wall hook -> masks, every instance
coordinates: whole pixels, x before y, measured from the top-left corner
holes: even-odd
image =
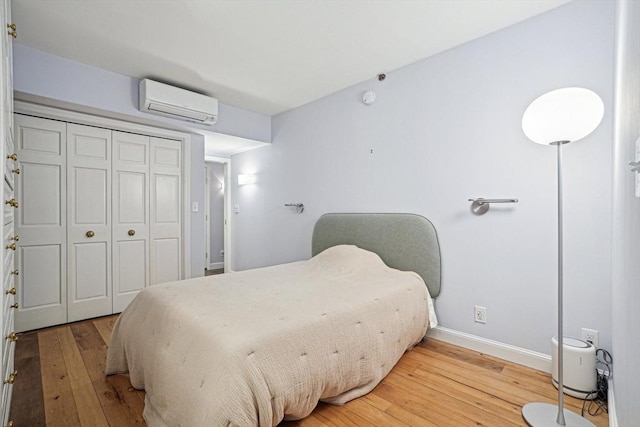
[[[298,213],[302,213],[304,210],[304,204],[302,203],[289,203],[284,205],[286,207],[295,207],[297,212]]]

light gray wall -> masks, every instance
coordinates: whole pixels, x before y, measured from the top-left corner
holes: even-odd
[[[639,425],[640,416],[640,365],[637,360],[640,353],[640,261],[640,199],[634,197],[634,174],[630,173],[627,162],[635,159],[635,141],[640,135],[640,111],[638,104],[640,97],[640,3],[636,1],[618,1],[617,19],[616,116],[614,131],[613,208],[614,216],[612,258],[612,319],[614,372],[613,387],[615,395],[617,421],[619,426]]]
[[[19,43],[14,43],[13,50],[14,74],[14,88],[20,98],[23,94],[41,97],[87,108],[119,113],[113,118],[124,118],[131,121],[147,123],[151,120],[160,124],[169,124],[175,126],[187,126],[185,122],[163,117],[149,115],[138,110],[138,90],[139,80],[38,50]],[[189,127],[266,142],[270,142],[271,134],[271,117],[220,103],[218,122],[212,126],[188,124]]]
[[[224,171],[225,165],[222,163],[215,163],[211,162],[207,164],[209,171],[210,193],[210,263],[223,263],[224,258],[220,253],[224,248],[224,194],[223,190],[219,188],[219,184],[224,182]]]
[[[601,346],[611,349],[611,163],[614,3],[606,1],[574,2],[520,24],[390,73],[383,83],[373,79],[273,118],[272,145],[232,157],[232,203],[241,209],[232,219],[235,267],[239,270],[309,258],[312,224],[325,212],[414,212],[429,218],[437,228],[442,248],[443,286],[435,306],[442,326],[548,354],[556,329],[557,263],[555,150],[529,141],[521,131],[522,112],[534,98],[550,90],[567,86],[590,87],[602,96],[606,110],[602,125],[588,138],[565,148],[565,334],[579,337],[581,326],[599,330]],[[468,197],[516,197],[519,204],[492,207],[488,215],[472,216]],[[487,324],[473,323],[473,305],[487,307]],[[256,173],[257,184],[237,187],[238,173]],[[365,90],[376,90],[377,102],[367,107],[360,101]],[[306,212],[299,214],[282,204],[303,201]]]

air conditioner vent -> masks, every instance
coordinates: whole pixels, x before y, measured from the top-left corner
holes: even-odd
[[[147,79],[140,81],[139,94],[139,107],[140,111],[186,121],[211,125],[216,123],[218,114],[218,103],[217,99],[193,92]]]

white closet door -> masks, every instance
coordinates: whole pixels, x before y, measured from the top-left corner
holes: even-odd
[[[151,274],[151,285],[155,284],[178,280],[182,278],[181,204],[182,196],[181,169],[182,161],[181,143],[178,141],[151,137],[150,141],[151,155],[150,165],[151,187],[151,226],[150,230]]]
[[[73,124],[68,124],[67,133],[67,168],[68,198],[67,202],[68,266],[68,321],[70,322],[112,313],[111,264],[111,130]]]
[[[122,312],[139,291],[149,286],[149,137],[145,136],[113,131],[113,225],[112,229],[113,255],[113,313]]]
[[[15,176],[16,188],[16,198],[20,206],[16,211],[16,233],[21,237],[16,254],[16,269],[19,271],[17,297],[19,305],[15,318],[16,331],[24,331],[67,322],[67,286],[65,241],[66,237],[66,123],[20,115],[15,115],[15,121],[17,153],[20,160],[21,174]]]

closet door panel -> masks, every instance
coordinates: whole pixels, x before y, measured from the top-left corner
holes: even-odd
[[[150,167],[151,183],[151,261],[151,284],[155,284],[182,279],[182,240],[181,235],[182,181],[181,177],[182,147],[179,141],[156,138],[151,138],[151,163]]]
[[[148,174],[140,172],[132,172],[119,169],[116,173],[117,177],[116,181],[118,187],[115,194],[117,202],[117,216],[120,223],[125,224],[135,224],[147,226],[147,206]]]
[[[74,250],[75,270],[70,273],[77,283],[84,284],[75,288],[74,300],[77,301],[89,300],[99,298],[105,298],[109,296],[108,270],[107,266],[108,254],[106,242],[99,242],[95,243],[83,243],[74,245]]]
[[[155,277],[156,283],[163,283],[173,281],[180,280],[180,239],[172,238],[167,239],[154,239],[153,246],[156,257],[154,265],[153,276]]]
[[[24,331],[67,322],[66,230],[66,135],[66,123],[16,114],[15,121],[17,154],[20,161],[21,173],[15,177],[15,197],[19,205],[15,212],[16,233],[20,238],[14,266],[18,269],[16,301],[19,305],[15,318],[15,327],[17,331]]]
[[[149,137],[121,132],[113,132],[113,225],[112,229],[113,253],[113,313],[122,312],[138,292],[148,286],[150,278],[149,273]]]
[[[69,196],[67,201],[68,257],[68,322],[110,314],[112,310],[111,275],[111,130],[73,124],[67,124],[67,179]]]
[[[180,176],[176,175],[168,175],[156,173],[153,178],[154,197],[153,214],[155,225],[159,227],[164,226],[169,229],[180,223]]]
[[[63,165],[53,164],[32,163],[25,160],[21,165],[23,173],[19,177],[20,186],[23,190],[19,211],[20,222],[22,226],[38,229],[43,233],[54,232],[58,235],[60,227],[64,228],[64,210],[61,198],[61,190],[64,179]]]
[[[19,291],[19,305],[21,311],[25,311],[59,307],[65,303],[66,297],[62,292],[65,273],[62,267],[63,248],[61,244],[44,244],[35,246],[20,246],[19,255],[20,262],[17,267],[24,283],[30,284],[35,283],[46,284],[46,286],[27,286]],[[66,316],[60,316],[60,323],[65,323]]]
[[[147,256],[147,251],[145,247],[145,242],[141,240],[135,240],[131,241],[121,241],[117,243],[118,247],[114,252],[118,254],[118,259],[119,269],[113,272],[118,275],[118,279],[119,287],[118,286],[119,295],[125,295],[131,293],[136,293],[142,289],[147,282],[146,262]]]

